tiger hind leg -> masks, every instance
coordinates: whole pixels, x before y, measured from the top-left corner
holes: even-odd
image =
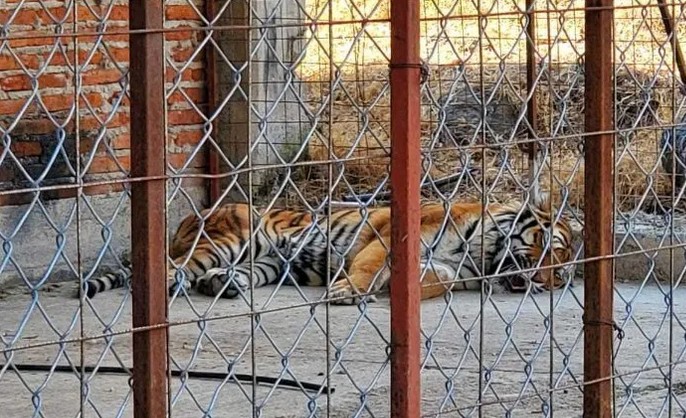
[[[421,262],[421,268],[428,267],[428,268],[421,280],[421,298],[422,300],[435,298],[462,287],[456,279],[455,271],[451,267],[436,263],[427,263]]]
[[[390,269],[385,266],[386,250],[380,243],[374,243],[362,252],[354,259],[350,271],[350,276],[348,280],[342,279],[334,283],[330,296],[337,299],[332,301],[333,304],[359,304],[364,298],[363,294],[378,291],[388,283],[390,276]],[[454,269],[440,264],[430,263],[429,269],[425,273],[421,282],[421,299],[424,300],[438,297],[453,290],[456,285]],[[366,296],[368,302],[374,302],[378,299],[371,294]],[[426,263],[422,262],[422,268],[426,267]]]
[[[348,277],[338,279],[331,286],[329,297],[332,299],[331,304],[343,305],[358,304],[363,301],[370,302],[377,302],[376,296],[372,294],[366,294],[378,291],[386,285],[391,272],[386,265],[386,258],[387,254],[386,249],[380,240],[376,240],[371,243],[356,255],[353,260],[350,267]]]

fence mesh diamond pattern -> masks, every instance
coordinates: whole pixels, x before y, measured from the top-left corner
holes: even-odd
[[[0,0],[0,347],[0,409],[6,417],[57,416],[407,417],[419,405],[423,416],[563,416],[686,417],[686,317],[682,282],[686,266],[683,193],[686,153],[684,122],[686,67],[682,52],[684,4],[661,1],[420,0],[160,0],[134,6],[123,0]],[[156,256],[168,259],[164,292],[159,293],[163,272],[140,267],[159,249],[140,249],[153,235],[167,240]],[[159,359],[168,366],[158,383],[145,378]],[[394,268],[391,259],[419,267],[419,278]],[[421,172],[420,184],[393,174],[391,169]],[[412,315],[420,316],[420,328],[397,333]],[[158,391],[160,405],[143,399],[144,386]],[[147,321],[161,305],[166,308],[164,324]],[[156,198],[151,184],[164,181],[166,202]],[[592,411],[594,394],[602,394],[607,410]],[[165,331],[164,344],[148,346],[150,334]],[[152,148],[155,127],[163,128],[163,146]],[[596,329],[612,334],[607,346],[593,338]],[[402,14],[418,32],[397,29]],[[151,219],[168,230],[136,228]],[[421,209],[403,206],[419,192]],[[419,229],[398,234],[407,218]],[[155,163],[164,164],[164,176],[150,172]],[[420,145],[406,153],[416,133]]]

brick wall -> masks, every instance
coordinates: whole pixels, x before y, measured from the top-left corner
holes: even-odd
[[[76,174],[76,164],[79,160],[85,182],[124,177],[130,166],[129,101],[124,94],[129,59],[128,36],[124,34],[79,37],[76,44],[71,37],[55,38],[54,33],[70,33],[73,29],[73,7],[66,8],[64,1],[0,0],[0,24],[8,29],[1,36],[17,37],[28,34],[32,38],[10,40],[0,50],[0,133],[5,133],[0,148],[0,190],[17,189],[32,186],[29,176],[35,179],[42,177],[41,186],[74,183]],[[168,108],[168,162],[175,167],[181,167],[202,136],[202,118],[189,102],[206,111],[204,52],[196,53],[191,63],[186,66],[203,36],[201,32],[174,32],[165,34],[168,61],[165,74],[169,93]],[[77,2],[78,32],[121,32],[128,28],[128,1],[115,0],[98,2]],[[200,18],[193,7],[185,0],[166,1],[165,18],[167,27],[188,27],[200,25]],[[25,204],[33,195],[0,195],[0,205]],[[78,101],[78,116],[75,112],[75,57],[78,61],[82,86]],[[117,185],[87,187],[86,194],[104,194],[122,188]],[[50,199],[73,196],[73,190],[44,191],[41,198]],[[207,163],[202,151],[190,163],[189,170],[202,171]],[[192,0],[198,11],[203,11],[202,1]],[[76,141],[79,137],[80,158],[76,159]]]

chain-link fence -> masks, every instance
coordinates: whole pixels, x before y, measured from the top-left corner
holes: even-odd
[[[511,416],[660,417],[686,416],[686,334],[683,279],[686,264],[683,204],[686,143],[682,121],[686,67],[681,50],[684,4],[663,1],[409,0],[180,0],[129,2],[118,0],[0,0],[0,237],[3,245],[0,260],[0,416],[321,417]]]

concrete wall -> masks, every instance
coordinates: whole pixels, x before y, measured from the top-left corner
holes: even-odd
[[[0,277],[0,286],[22,283],[26,280],[36,285],[45,277],[52,282],[78,279],[79,255],[81,262],[82,273],[85,277],[97,270],[99,274],[117,264],[114,257],[130,250],[130,222],[131,216],[130,199],[123,192],[106,195],[84,196],[81,205],[80,221],[77,225],[76,208],[76,199],[60,199],[25,205],[0,207],[0,227],[4,240],[0,255],[2,270]],[[169,233],[173,233],[182,218],[192,212],[186,198],[176,198],[169,207],[168,214]],[[194,202],[202,207],[205,203],[205,189],[197,187],[183,187]],[[77,229],[80,237],[77,241]]]
[[[217,37],[224,56],[217,56],[218,86],[218,102],[230,98],[220,116],[216,137],[227,157],[236,166],[247,168],[248,149],[252,143],[252,167],[279,163],[279,157],[289,160],[294,156],[311,127],[303,108],[303,85],[296,79],[295,66],[305,46],[305,27],[297,26],[277,27],[283,25],[302,24],[304,16],[295,2],[279,2],[275,0],[254,2],[251,10],[242,1],[233,1],[221,20],[221,25],[240,25],[265,26],[256,30],[234,30],[222,31]],[[258,170],[253,173],[254,188],[266,192],[279,175],[279,170]],[[239,193],[232,193],[230,198],[242,200],[243,196]],[[222,171],[229,171],[229,165],[224,162],[221,166]],[[247,177],[243,176],[240,183],[247,187]],[[252,110],[248,107],[247,94],[249,94]],[[230,59],[230,66],[225,58]]]

